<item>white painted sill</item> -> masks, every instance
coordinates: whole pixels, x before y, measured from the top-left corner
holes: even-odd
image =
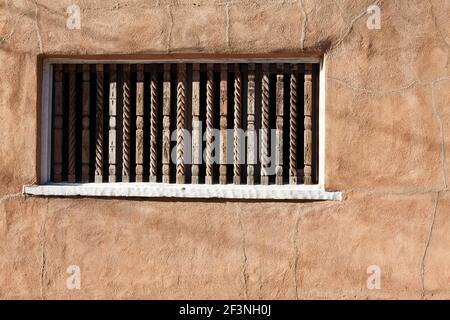
[[[53,183],[42,185],[27,185],[23,187],[23,192],[28,195],[47,196],[82,196],[105,197],[170,198],[187,198],[208,199],[212,198],[233,199],[288,200],[327,200],[342,201],[342,196],[341,192],[330,192],[326,191],[318,185],[284,185],[280,186],[276,185],[235,185],[231,184],[223,185],[200,185],[186,184],[182,185],[161,183],[82,183],[78,184],[60,183]]]

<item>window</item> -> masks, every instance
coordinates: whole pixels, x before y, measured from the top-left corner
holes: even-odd
[[[167,196],[296,199],[300,198],[339,199],[341,194],[323,192],[320,162],[319,63],[292,61],[229,61],[225,61],[91,62],[66,61],[48,62],[43,72],[49,75],[44,87],[42,124],[43,130],[41,174],[42,182],[40,186],[26,187],[26,192],[34,194]]]

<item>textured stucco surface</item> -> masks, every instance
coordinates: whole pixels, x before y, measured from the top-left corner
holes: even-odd
[[[234,1],[175,0],[145,1],[75,1],[81,7],[81,30],[67,30],[65,8],[74,1],[48,0],[26,1],[3,0],[0,7],[0,298],[396,298],[450,298],[450,153],[450,21],[450,0],[378,0],[382,16],[382,30],[367,30],[365,9],[373,2],[364,0]],[[172,55],[181,53],[279,55],[326,54],[326,188],[344,192],[343,202],[282,203],[274,202],[180,201],[27,197],[20,194],[22,185],[36,182],[37,92],[37,55],[158,54]],[[66,267],[77,264],[81,269],[81,290],[66,289]],[[366,288],[367,268],[370,264],[381,267],[381,290],[370,290]]]

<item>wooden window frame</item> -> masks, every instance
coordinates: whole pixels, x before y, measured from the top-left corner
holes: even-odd
[[[41,59],[39,95],[40,99],[38,111],[39,124],[38,147],[38,163],[37,174],[40,182],[36,185],[25,185],[22,192],[30,195],[53,196],[83,196],[144,197],[211,198],[297,200],[342,200],[342,194],[338,192],[330,192],[325,190],[325,137],[326,83],[325,68],[326,58],[301,58],[257,58],[235,59],[231,58],[217,59],[89,59],[61,58],[51,58]],[[318,136],[318,183],[307,185],[303,184],[293,185],[213,185],[163,184],[154,185],[146,183],[51,183],[52,99],[53,65],[64,63],[90,64],[101,63],[155,63],[283,63],[318,63],[320,67],[319,75],[318,112],[319,131]]]

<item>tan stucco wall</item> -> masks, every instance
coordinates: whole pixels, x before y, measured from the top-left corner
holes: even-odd
[[[75,1],[81,8],[81,30],[67,30],[65,8],[74,1],[50,0],[24,1],[3,0],[0,7],[0,298],[364,298],[450,298],[450,168],[450,56],[450,0],[379,0],[382,17],[382,30],[367,30],[365,9],[373,2],[367,0],[231,1],[180,0],[140,1]],[[104,54],[156,54],[194,53],[211,54],[298,55],[309,53],[326,54],[326,189],[343,191],[343,202],[282,203],[278,202],[181,201],[27,197],[21,194],[22,185],[36,182],[37,92],[37,58],[39,54],[89,55]],[[81,290],[66,289],[66,267],[77,264],[81,269]],[[370,264],[381,267],[381,290],[370,290],[366,288],[367,268]]]

